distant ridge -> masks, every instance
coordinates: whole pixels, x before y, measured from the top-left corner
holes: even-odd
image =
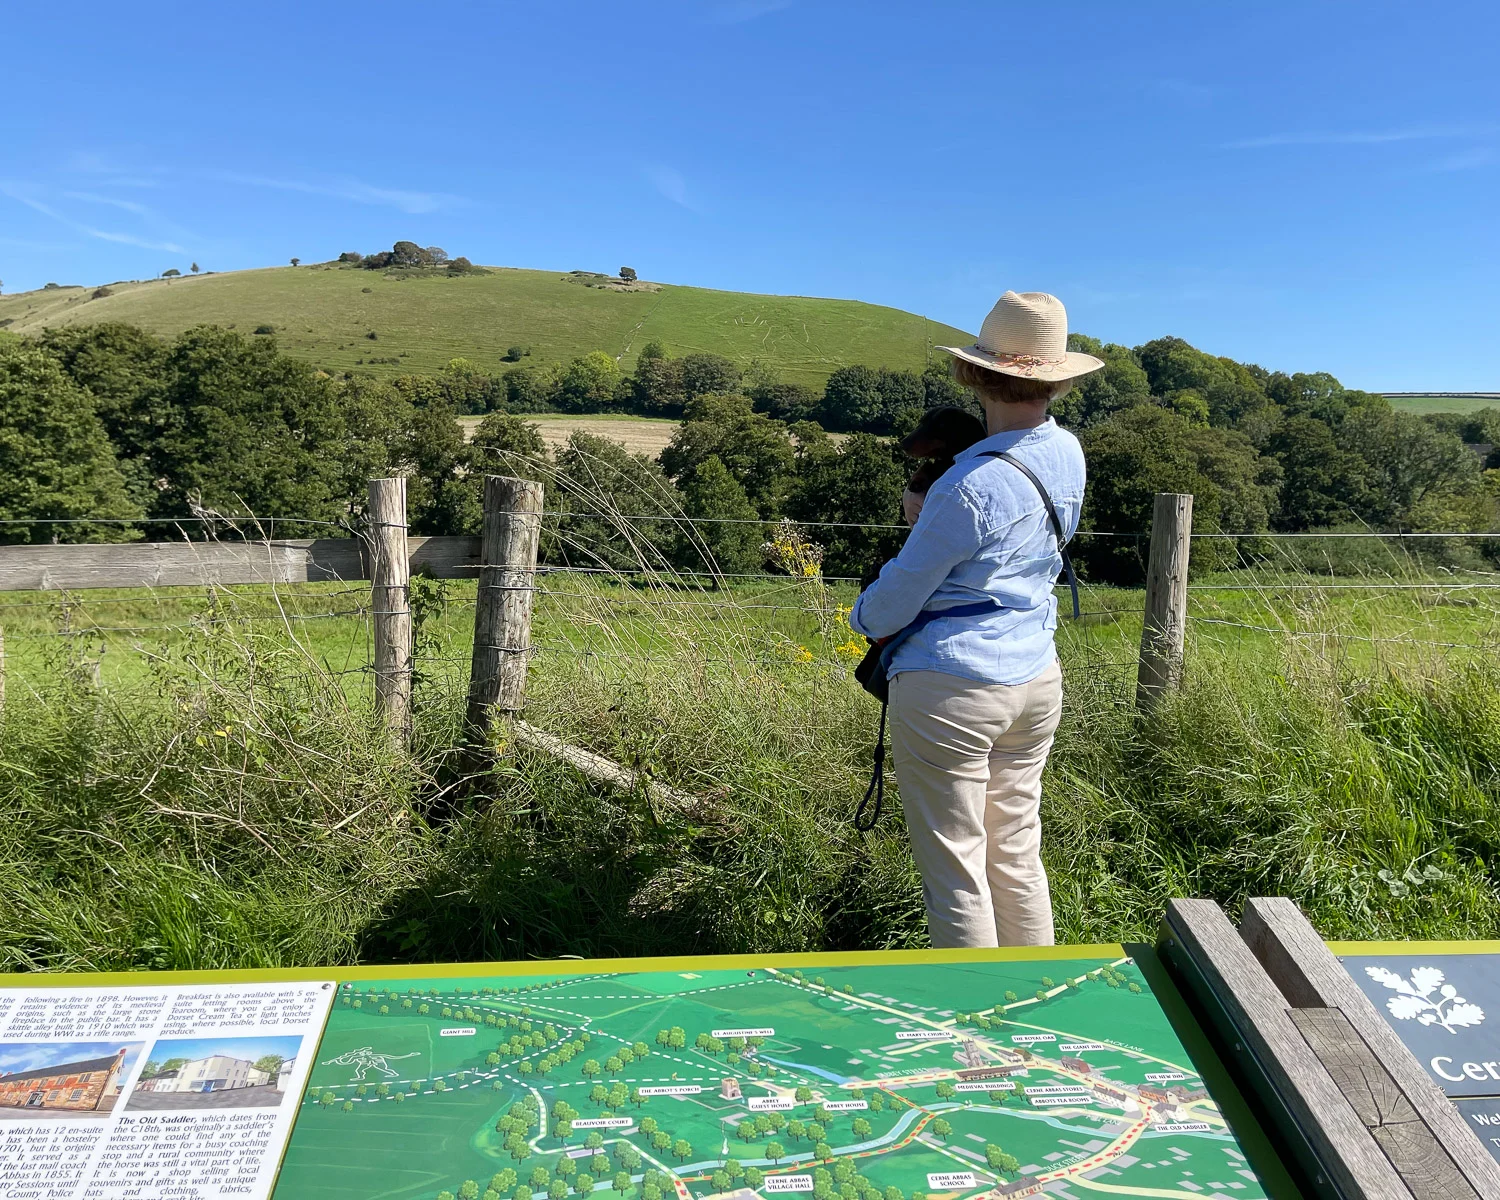
[[[27,335],[57,325],[122,321],[168,336],[201,322],[229,326],[247,335],[269,327],[282,350],[332,371],[369,371],[381,375],[438,372],[453,358],[464,357],[485,371],[498,371],[509,347],[529,349],[528,362],[564,361],[593,350],[607,350],[628,369],[646,343],[659,340],[675,356],[693,352],[719,353],[745,366],[759,358],[787,381],[819,386],[835,368],[854,363],[920,371],[933,346],[972,336],[910,312],[851,300],[749,294],[665,284],[615,291],[582,274],[492,267],[477,275],[406,274],[324,263],[116,283],[101,288],[57,287],[0,297],[0,328]]]

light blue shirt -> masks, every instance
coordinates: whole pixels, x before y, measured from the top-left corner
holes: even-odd
[[[1053,587],[1062,568],[1061,555],[1037,488],[1018,469],[1000,459],[977,457],[985,451],[1007,450],[1027,465],[1045,485],[1068,537],[1078,526],[1086,478],[1084,456],[1076,438],[1050,418],[1039,427],[994,434],[955,456],[955,464],[931,487],[916,524],[898,555],[883,567],[877,580],[860,595],[849,618],[854,630],[879,639],[902,631],[923,609],[940,610],[991,599],[1002,605],[987,615],[934,620],[904,639],[893,654],[888,676],[911,670],[935,670],[987,683],[1013,685],[1036,679],[1054,660],[1057,601]]]

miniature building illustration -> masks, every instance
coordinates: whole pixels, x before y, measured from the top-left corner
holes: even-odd
[[[59,1064],[0,1076],[0,1106],[61,1109],[73,1111],[97,1111],[102,1107],[106,1109],[118,1091],[118,1077],[127,1051],[123,1048],[110,1056]]]
[[[738,1080],[733,1077],[724,1077],[721,1083],[721,1098],[731,1100],[740,1099],[742,1095]]]
[[[1061,1056],[1060,1061],[1062,1066],[1067,1069],[1082,1074],[1092,1074],[1092,1069],[1088,1062],[1080,1058],[1068,1056]]]
[[[991,1064],[983,1067],[958,1070],[955,1074],[960,1081],[970,1081],[1003,1078],[1014,1074],[1023,1069],[1020,1065],[1002,1064]]]
[[[974,1039],[964,1039],[961,1045],[959,1056],[964,1065],[971,1068],[975,1068],[983,1066],[985,1062],[984,1056]]]

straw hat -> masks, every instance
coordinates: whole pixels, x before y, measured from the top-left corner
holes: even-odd
[[[1103,361],[1090,355],[1067,351],[1067,320],[1065,307],[1056,297],[1046,293],[1005,291],[985,318],[975,345],[968,347],[943,346],[938,348],[979,366],[1005,374],[1044,381],[1061,381],[1088,374],[1106,366]]]

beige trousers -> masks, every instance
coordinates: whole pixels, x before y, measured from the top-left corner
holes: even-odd
[[[890,713],[893,760],[916,863],[921,874],[931,942],[934,947],[982,947],[1054,944],[1054,931],[1047,877],[1040,856],[1041,833],[1039,811],[1042,775],[1061,715],[1062,670],[1056,661],[1038,677],[1020,686],[988,685],[937,671],[904,671],[891,680]]]

